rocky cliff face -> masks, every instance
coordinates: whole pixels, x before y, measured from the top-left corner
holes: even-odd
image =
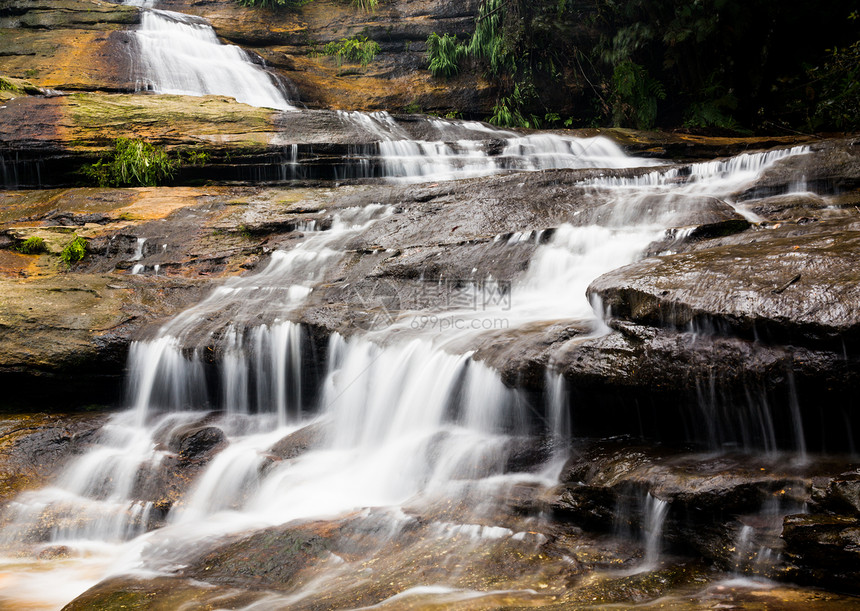
[[[170,0],[158,4],[159,8],[206,17],[224,41],[244,47],[288,81],[294,99],[310,107],[358,110],[418,110],[487,115],[493,102],[489,84],[471,74],[448,81],[433,78],[425,68],[426,39],[432,32],[466,35],[473,30],[478,1],[460,2],[449,0],[407,0],[383,3],[378,10],[368,14],[338,0],[316,0],[294,12],[244,7],[231,0],[197,2]],[[5,0],[0,6],[0,75],[24,79],[38,87],[69,91],[134,91],[135,85],[132,68],[133,42],[126,32],[140,22],[139,8],[95,0],[68,0],[45,3]],[[380,43],[381,53],[366,67],[351,64],[339,65],[334,58],[322,55],[323,47],[330,42],[360,34]]]

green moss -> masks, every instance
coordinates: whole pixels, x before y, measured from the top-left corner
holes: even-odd
[[[85,257],[88,249],[88,244],[87,240],[77,235],[72,241],[67,244],[60,254],[60,259],[68,266],[80,261]]]
[[[0,91],[19,91],[19,88],[10,81],[4,77],[0,77]]]
[[[37,236],[33,236],[23,241],[22,243],[17,246],[17,250],[23,254],[39,254],[47,251],[46,245],[43,238]]]

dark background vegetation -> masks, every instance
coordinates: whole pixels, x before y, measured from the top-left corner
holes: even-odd
[[[493,114],[486,119],[501,126],[542,127],[622,126],[640,128],[679,128],[710,133],[845,131],[860,129],[860,2],[853,0],[810,2],[806,0],[481,0],[473,36],[462,40],[441,31],[428,38],[428,67],[437,78],[450,78],[463,73],[482,74],[493,83],[496,98]],[[236,0],[244,5],[296,10],[313,0]],[[340,0],[370,13],[386,0]]]
[[[786,130],[855,130],[860,124],[860,59],[858,7],[847,1],[810,2],[803,0],[590,0],[483,0],[472,41],[430,40],[430,66],[456,64],[458,69],[482,69],[490,75],[499,90],[494,122],[509,125],[547,126],[559,123],[651,127],[684,127],[695,130],[739,132]],[[580,96],[570,96],[569,84],[576,83],[586,92]],[[444,78],[444,71],[433,71]]]

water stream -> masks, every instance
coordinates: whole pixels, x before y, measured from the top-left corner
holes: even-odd
[[[385,204],[339,210],[327,231],[310,231],[294,249],[274,252],[263,271],[226,282],[201,303],[170,320],[153,338],[134,344],[129,357],[128,410],[111,418],[94,449],[72,463],[51,487],[22,494],[9,508],[0,538],[4,546],[4,596],[40,608],[57,608],[107,576],[166,576],[193,562],[195,553],[230,535],[283,525],[324,522],[345,531],[361,552],[321,551],[311,579],[281,598],[263,592],[256,608],[296,607],[335,592],[368,589],[381,578],[364,562],[385,553],[403,564],[389,570],[403,576],[406,565],[426,568],[376,597],[374,603],[431,600],[440,605],[479,598],[487,604],[541,599],[539,568],[499,587],[465,587],[471,565],[502,545],[533,555],[547,539],[535,518],[506,511],[506,500],[517,489],[544,490],[556,483],[563,454],[531,452],[546,437],[568,437],[569,410],[563,378],[548,369],[548,407],[503,384],[500,375],[459,348],[485,332],[483,324],[415,326],[424,317],[476,322],[499,317],[511,329],[558,320],[576,321],[596,335],[608,332],[601,313],[585,297],[585,289],[596,276],[636,260],[648,246],[678,224],[686,197],[705,195],[727,199],[781,157],[809,152],[799,148],[694,165],[685,176],[659,169],[635,179],[608,176],[584,183],[609,211],[595,223],[559,225],[547,241],[530,233],[508,238],[505,249],[529,239],[539,243],[526,271],[515,280],[510,302],[485,308],[407,312],[383,328],[330,338],[317,373],[306,369],[316,359],[304,329],[290,319],[314,288],[345,255],[348,241],[392,213]],[[440,142],[410,140],[387,115],[343,114],[344,119],[375,134],[388,177],[406,180],[442,180],[500,172],[579,167],[619,168],[653,166],[651,161],[628,157],[608,140],[541,135],[521,136],[476,124],[436,121]],[[159,92],[229,95],[252,104],[285,110],[292,108],[269,75],[236,47],[221,45],[201,19],[147,9],[138,35],[145,85]],[[221,450],[177,489],[163,475],[193,449],[189,442],[207,437]],[[666,504],[649,495],[644,568],[657,564]],[[475,132],[505,140],[501,155],[488,156]],[[47,565],[39,557],[60,549],[66,561]],[[549,427],[535,416],[535,411],[549,415]]]

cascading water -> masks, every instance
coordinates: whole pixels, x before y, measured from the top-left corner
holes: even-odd
[[[549,370],[551,409],[537,407],[461,346],[483,333],[482,318],[504,319],[507,329],[556,320],[575,321],[599,335],[608,331],[584,295],[587,285],[598,275],[632,261],[677,222],[685,196],[702,195],[726,198],[779,158],[808,151],[795,149],[691,166],[686,171],[658,169],[635,178],[601,178],[584,182],[607,212],[584,223],[561,224],[547,241],[533,233],[510,236],[496,247],[512,248],[533,239],[538,245],[528,270],[514,282],[509,303],[484,309],[407,313],[386,329],[330,338],[318,381],[305,370],[309,360],[307,332],[290,317],[342,258],[348,241],[393,211],[385,205],[339,211],[326,232],[309,226],[306,238],[292,250],[275,252],[262,272],[229,281],[198,305],[169,321],[154,338],[131,346],[128,411],[111,418],[94,449],[71,464],[51,487],[21,495],[9,508],[1,538],[6,550],[4,596],[52,609],[109,575],[167,576],[189,562],[189,552],[227,535],[286,523],[319,520],[351,523],[355,533],[372,532],[379,543],[370,556],[404,536],[413,555],[406,559],[419,566],[424,557],[449,554],[455,560],[442,573],[394,591],[388,602],[431,596],[435,603],[514,595],[507,591],[470,590],[454,585],[469,554],[481,555],[502,541],[530,554],[546,539],[528,520],[508,517],[495,524],[508,492],[516,487],[544,489],[556,481],[559,457],[521,450],[535,447],[535,410],[549,414],[553,430],[567,423],[564,380]],[[379,156],[380,176],[411,181],[462,178],[496,173],[566,168],[628,168],[658,165],[651,161],[628,157],[608,139],[514,134],[476,123],[429,120],[439,140],[414,140],[387,114],[342,113],[343,121],[368,133],[376,145],[358,155]],[[237,47],[222,45],[203,19],[147,8],[136,36],[140,50],[139,75],[145,88],[166,93],[227,95],[256,106],[292,109],[272,78]],[[342,587],[358,588],[376,578],[361,560],[329,553],[320,557],[319,575],[288,596],[257,601],[270,608],[290,606]],[[209,450],[220,450],[176,492],[163,473]],[[655,563],[666,505],[653,498],[645,567]],[[70,559],[58,565],[41,566],[38,555],[60,550]],[[295,145],[283,170],[287,178],[303,171]],[[414,324],[426,315],[468,323],[429,327]],[[515,594],[528,601],[539,594],[525,585]],[[138,273],[145,243],[141,239],[133,261]],[[368,161],[361,175],[377,175]],[[494,280],[475,278],[485,286]]]
[[[386,112],[365,113],[340,111],[341,120],[377,142],[357,152],[356,157],[364,161],[349,178],[366,178],[379,177],[398,182],[423,182],[469,178],[505,172],[592,168],[623,168],[658,164],[650,160],[638,159],[631,166],[631,161],[614,142],[605,137],[573,138],[551,134],[520,135],[472,121],[445,121],[438,119],[426,120],[427,129],[439,136],[439,140],[415,140]],[[289,167],[295,173],[297,167],[293,161]],[[378,163],[370,162],[378,158]]]
[[[513,486],[552,486],[558,470],[518,461],[518,448],[536,433],[530,400],[504,385],[495,372],[454,347],[481,333],[480,325],[415,332],[413,312],[387,328],[346,338],[334,334],[329,341],[326,366],[314,400],[307,402],[303,330],[288,319],[344,254],[344,244],[392,211],[384,205],[339,211],[329,231],[311,232],[293,250],[276,252],[262,272],[229,281],[204,301],[168,322],[153,339],[133,345],[130,357],[130,410],[111,419],[96,449],[72,464],[53,487],[21,495],[11,507],[2,541],[37,555],[60,546],[77,561],[54,570],[56,603],[69,600],[96,581],[112,574],[157,575],[175,570],[183,552],[215,537],[300,520],[341,519],[365,508],[381,508],[358,519],[384,522],[385,540],[415,527],[413,514],[422,515],[437,544],[458,546],[465,533],[474,533],[473,550],[500,540],[523,545],[539,535],[507,526],[483,524],[499,511],[498,499]],[[675,218],[674,206],[653,207],[653,188],[591,185],[614,211],[597,224],[560,226],[546,242],[530,234],[509,238],[503,247],[514,248],[524,240],[540,241],[528,270],[514,284],[510,307],[479,312],[438,312],[437,316],[505,316],[511,328],[539,321],[578,320],[598,333],[607,332],[583,294],[594,277],[636,259],[647,245],[664,234]],[[221,450],[196,476],[188,492],[168,501],[160,497],[159,474],[166,463],[182,459],[190,435],[208,435]],[[690,193],[726,196],[752,178],[729,163],[694,170],[695,180],[657,185],[659,196],[671,199]],[[39,600],[36,583],[44,578],[32,563],[13,560],[8,591],[14,596]],[[646,568],[655,561],[665,505],[652,506]],[[565,422],[562,383],[559,377],[550,415],[555,426]],[[352,563],[330,567],[330,578],[363,580]],[[289,600],[313,599],[320,591],[309,585]],[[295,435],[307,437],[297,454],[287,449]],[[768,166],[766,155],[751,157],[758,171]],[[428,585],[447,589],[444,579]]]
[[[211,26],[203,19],[179,13],[143,8],[140,28],[133,33],[138,49],[134,68],[139,88],[160,93],[198,96],[207,95],[224,95],[253,106],[285,110],[294,110],[275,79],[260,66],[252,62],[250,56],[238,46],[221,44]]]

